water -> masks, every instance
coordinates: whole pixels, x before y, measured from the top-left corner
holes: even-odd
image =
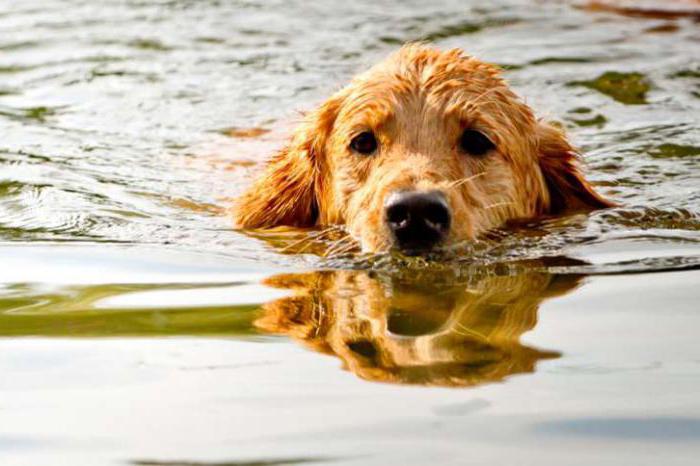
[[[486,462],[535,464],[691,464],[700,451],[700,350],[697,344],[700,248],[700,30],[693,16],[623,15],[580,8],[581,3],[502,0],[495,2],[308,2],[237,1],[87,2],[67,1],[0,2],[0,383],[0,459],[3,465],[48,464],[481,464]],[[495,232],[457,257],[439,263],[345,253],[314,233],[285,230],[252,235],[232,230],[224,212],[265,157],[281,145],[301,110],[311,108],[356,73],[413,38],[431,40],[443,47],[456,46],[504,67],[507,79],[539,114],[562,123],[585,154],[590,178],[622,207]]]

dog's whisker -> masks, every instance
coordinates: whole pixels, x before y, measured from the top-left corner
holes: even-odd
[[[339,247],[336,242],[336,244],[334,244],[325,251],[324,250],[323,257],[326,258],[331,257]]]
[[[482,208],[485,210],[494,208],[513,204],[513,202],[499,202],[497,203],[491,204]]]
[[[351,244],[349,244],[344,248],[335,252],[334,256],[341,256],[350,252],[355,249],[355,245]]]
[[[480,172],[480,173],[464,178],[451,182],[447,185],[446,189],[450,190],[456,188],[465,184],[475,179],[485,175],[487,173],[485,172]]]
[[[350,239],[347,243],[346,246],[335,252],[338,256],[339,255],[347,253],[355,249],[356,249],[357,245],[354,240]]]
[[[357,241],[353,238],[349,236],[347,237],[346,246],[338,253],[342,253],[342,254],[346,253],[355,249],[357,249],[358,245]]]
[[[315,241],[323,238],[338,230],[338,227],[332,226],[316,232],[309,233],[304,235],[304,237],[288,245],[281,249],[281,252],[288,252],[298,247],[303,245],[305,250]],[[308,244],[304,245],[305,242],[308,242]]]
[[[305,237],[292,243],[284,247],[279,252],[284,253],[289,252],[293,250],[298,246],[303,244],[307,241],[311,241],[311,239],[307,237]]]
[[[325,252],[323,256],[327,258],[335,255],[339,255],[349,251],[356,247],[355,240],[350,236],[345,236],[331,245]]]
[[[298,247],[303,245],[306,246],[305,243],[310,243],[316,238],[311,236],[305,235],[304,237],[284,247],[280,250],[283,253],[293,251]]]
[[[309,239],[309,241],[302,247],[295,251],[295,253],[299,254],[303,253],[309,249],[314,243],[315,242],[315,238],[311,239]]]

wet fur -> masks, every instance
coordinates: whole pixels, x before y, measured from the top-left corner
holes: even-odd
[[[269,161],[263,175],[237,200],[233,211],[236,225],[241,228],[267,228],[284,225],[302,227],[321,225],[343,225],[366,251],[385,251],[392,247],[391,235],[384,221],[383,200],[394,190],[439,190],[445,193],[454,221],[445,246],[474,238],[509,221],[609,207],[613,204],[599,195],[581,174],[577,153],[560,130],[534,117],[533,111],[513,93],[501,77],[498,68],[466,55],[459,49],[443,51],[421,44],[411,44],[404,47],[354,80],[305,117],[288,144]],[[459,152],[458,141],[465,128],[479,129],[496,144],[496,150],[485,157],[471,157]],[[380,146],[379,152],[372,156],[362,156],[348,150],[350,140],[360,132],[374,131]]]

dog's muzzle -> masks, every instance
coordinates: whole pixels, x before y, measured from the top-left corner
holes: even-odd
[[[451,220],[450,209],[444,194],[438,191],[399,191],[390,194],[386,199],[384,205],[386,222],[394,238],[396,247],[408,255],[418,255],[428,251],[444,240],[449,231]]]

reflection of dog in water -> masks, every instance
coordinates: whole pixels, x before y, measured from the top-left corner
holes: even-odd
[[[579,278],[571,276],[555,276],[543,273],[525,272],[510,276],[499,276],[487,273],[463,279],[432,273],[406,280],[399,277],[372,277],[370,273],[361,271],[329,271],[303,274],[279,275],[268,280],[269,285],[295,290],[295,295],[266,304],[255,325],[264,331],[288,335],[317,351],[335,355],[343,361],[344,367],[364,379],[383,382],[449,386],[467,386],[500,380],[512,374],[533,372],[538,359],[559,357],[559,353],[531,348],[519,342],[520,335],[536,326],[538,306],[547,298],[564,294],[577,286]]]

